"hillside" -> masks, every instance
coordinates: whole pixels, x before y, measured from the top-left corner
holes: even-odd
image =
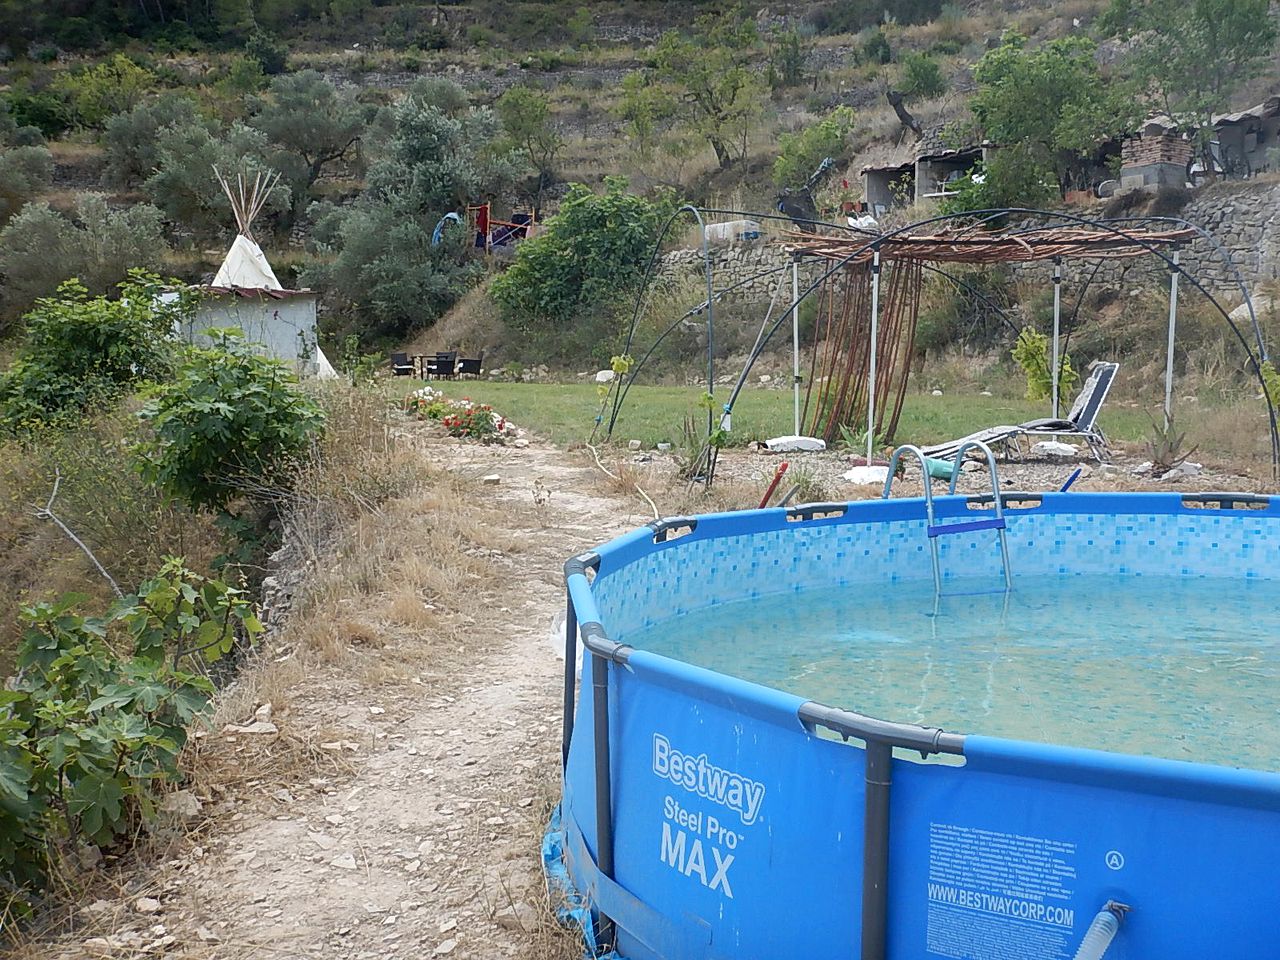
[[[687,201],[744,210],[773,210],[784,188],[795,191],[824,155],[837,161],[813,189],[820,215],[834,218],[841,204],[862,199],[862,167],[904,161],[928,143],[938,150],[978,136],[970,109],[976,63],[1009,33],[1024,35],[1029,50],[1058,39],[1095,37],[1103,78],[1120,77],[1131,47],[1099,27],[1105,0],[1051,4],[990,0],[961,5],[930,0],[901,0],[886,7],[863,2],[777,3],[747,10],[714,3],[459,2],[370,4],[367,0],[279,0],[262,4],[9,3],[0,14],[0,160],[8,182],[0,198],[0,225],[12,220],[0,250],[0,330],[74,271],[105,291],[132,265],[191,280],[210,278],[234,230],[209,168],[218,165],[282,170],[283,183],[256,229],[283,282],[321,288],[323,336],[332,353],[353,333],[365,348],[386,347],[430,326],[487,268],[454,260],[433,288],[405,280],[393,299],[417,301],[413,312],[386,308],[365,268],[387,228],[357,211],[394,181],[396,111],[412,90],[430,102],[448,81],[462,89],[473,113],[491,107],[498,115],[463,133],[479,154],[512,149],[511,162],[451,180],[437,197],[413,199],[389,218],[417,222],[416,232],[396,242],[401,251],[424,242],[443,212],[489,198],[498,217],[524,210],[545,221],[573,182],[600,189],[607,177],[622,176],[640,194],[666,190]],[[680,91],[661,79],[672,54],[663,45],[668,30],[693,39],[684,66],[712,87],[737,74],[750,102],[686,111]],[[1280,81],[1276,58],[1269,54],[1229,90],[1220,108],[1255,104]],[[441,269],[439,255],[422,253],[410,273]],[[51,243],[68,248],[60,269],[45,255]],[[915,133],[889,100],[900,92]],[[723,32],[735,21],[751,31],[749,39]],[[729,117],[718,132],[707,128],[715,110]],[[105,197],[106,208],[85,209],[89,195]],[[330,116],[321,127],[305,111]],[[781,172],[779,153],[795,154]]]

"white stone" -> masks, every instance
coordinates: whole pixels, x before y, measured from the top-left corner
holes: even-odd
[[[1168,482],[1175,481],[1186,478],[1198,476],[1202,471],[1202,464],[1187,461],[1171,469],[1159,477],[1160,482]]]
[[[530,441],[524,438],[518,438],[513,441],[512,446],[518,449],[528,448]]]
[[[858,485],[883,485],[888,477],[888,466],[855,466],[841,476],[845,480]]]
[[[606,370],[600,370],[595,375],[595,382],[600,383],[611,383],[616,377],[616,373],[611,369]]]
[[[497,474],[489,474],[482,477],[482,483],[486,485],[496,485],[500,483],[501,477]]]
[[[222,731],[227,734],[262,735],[278,734],[278,728],[274,723],[267,721],[255,721],[249,724],[242,725],[236,724],[227,724]]]
[[[442,956],[447,955],[453,952],[457,945],[456,939],[447,939],[439,944],[434,950],[434,954]]]
[[[344,853],[331,861],[331,866],[346,870],[353,870],[357,868],[357,864],[354,856],[350,853]]]
[[[142,897],[137,900],[134,905],[136,911],[143,914],[153,914],[158,913],[161,909],[161,904],[159,900],[148,897]]]
[[[931,391],[931,396],[938,397],[943,396],[943,391],[939,389],[935,389]]]
[[[1072,459],[1077,458],[1080,452],[1079,448],[1071,444],[1056,441],[1047,440],[1036,442],[1032,447],[1032,455],[1051,458],[1067,458]]]
[[[527,903],[518,902],[495,913],[494,920],[499,926],[509,930],[530,932],[535,928],[537,920],[537,911]]]
[[[773,438],[765,441],[766,448],[773,452],[813,452],[826,450],[826,442],[818,438],[791,435]]]
[[[190,790],[178,790],[166,796],[160,804],[160,811],[185,819],[192,819],[200,814],[202,806],[200,801]]]
[[[632,451],[637,451],[642,449],[642,442],[638,439],[633,439],[628,441],[628,449]]]
[[[761,374],[758,379],[761,384],[766,384],[770,383],[772,379],[771,375],[765,374]]]

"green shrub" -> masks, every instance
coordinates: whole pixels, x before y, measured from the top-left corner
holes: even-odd
[[[301,164],[302,174],[298,188],[300,193],[312,187],[326,167],[355,153],[365,129],[365,110],[350,92],[340,92],[321,74],[309,70],[274,78],[270,84],[269,95],[250,124]]]
[[[265,31],[259,30],[250,35],[244,46],[244,55],[258,61],[264,74],[274,75],[285,72],[288,48],[282,41]]]
[[[888,39],[882,31],[876,30],[863,41],[860,51],[861,62],[875,64],[888,64],[892,58],[892,52]]]
[[[74,73],[61,76],[51,88],[68,102],[73,120],[80,126],[101,129],[112,116],[132,109],[148,92],[157,86],[157,78],[151,71],[139,66],[122,54],[116,54],[111,59]]]
[[[802,186],[824,158],[838,159],[846,152],[848,137],[853,128],[855,116],[852,108],[842,105],[816,123],[795,134],[782,134],[779,138],[780,154],[773,164],[773,178],[779,186],[792,188]]]
[[[35,90],[25,81],[15,84],[6,95],[9,111],[18,126],[36,127],[44,136],[52,139],[61,136],[71,125],[70,109],[65,101],[54,92],[47,90]]]
[[[1052,362],[1049,355],[1049,337],[1028,327],[1020,331],[1011,355],[1024,372],[1027,382],[1026,399],[1031,400],[1043,400],[1052,397]],[[1079,374],[1073,369],[1069,357],[1064,353],[1059,356],[1058,400],[1060,404],[1066,404],[1079,380]]]
[[[196,655],[211,661],[230,649],[238,635],[251,641],[262,629],[242,592],[219,581],[204,580],[174,558],[134,594],[120,599],[101,617],[82,616],[77,595],[25,608],[22,614],[25,631],[13,682],[0,693],[0,881],[17,889],[19,903],[41,889],[58,859],[88,846],[105,847],[132,834],[153,815],[165,786],[182,780],[179,757],[186,742],[188,727],[206,714],[213,688],[207,679],[179,669],[183,656]],[[127,657],[115,651],[125,640],[132,651]]]
[[[538,235],[520,244],[513,265],[493,282],[491,289],[507,323],[515,329],[533,332],[557,331],[566,336],[573,336],[572,324],[585,313],[602,314],[639,283],[663,220],[674,207],[673,197],[665,196],[655,202],[627,192],[627,182],[621,178],[608,178],[606,192],[599,196],[583,185],[573,185],[561,204],[560,211],[546,222]]]
[[[144,478],[193,506],[227,510],[232,500],[249,492],[269,491],[273,484],[283,485],[292,460],[302,452],[324,422],[320,406],[298,388],[298,379],[282,362],[259,355],[235,330],[209,331],[214,340],[212,348],[190,348],[174,378],[153,388],[139,415],[151,428],[151,435],[136,447]]]
[[[185,296],[165,304],[158,299],[163,287],[158,277],[134,272],[119,288],[120,298],[93,297],[77,279],[61,284],[56,297],[40,299],[26,318],[26,336],[15,362],[0,378],[0,426],[14,432],[29,424],[59,420],[116,398],[133,385],[166,374],[170,368],[170,340],[175,324],[185,317],[192,304]]]
[[[908,52],[902,56],[900,61],[901,67],[900,91],[908,100],[919,100],[939,96],[946,91],[946,83],[938,63],[934,58],[927,54]]]
[[[775,92],[788,87],[799,85],[804,79],[803,73],[807,55],[807,50],[796,30],[792,29],[777,34],[771,38],[769,48],[769,58],[768,77],[771,90]]]
[[[511,143],[525,154],[540,174],[545,177],[551,174],[564,141],[558,132],[552,119],[550,100],[545,92],[525,86],[516,86],[507,90],[495,103],[496,112]]]

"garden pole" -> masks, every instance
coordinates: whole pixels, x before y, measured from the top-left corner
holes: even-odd
[[[873,251],[871,301],[868,385],[867,444],[866,466],[871,465],[874,442],[874,427],[878,329],[879,289],[881,266],[881,256],[878,248]]]
[[[1062,258],[1054,258],[1053,289],[1053,337],[1051,370],[1052,418],[1059,419],[1060,334],[1061,285],[1062,281]]]
[[[1164,419],[1166,430],[1172,421],[1172,397],[1174,366],[1174,354],[1178,299],[1179,251],[1175,248],[1172,252],[1171,263],[1169,311],[1165,378]]]
[[[799,291],[798,264],[798,256],[793,253],[792,262],[792,303],[791,307],[792,319],[793,353],[793,409],[794,435],[799,436],[801,428],[800,419],[800,389],[801,385],[800,364],[798,311]]]

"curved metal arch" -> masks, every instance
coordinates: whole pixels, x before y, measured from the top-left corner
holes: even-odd
[[[707,308],[707,301],[703,301],[685,312],[664,330],[641,358],[632,367],[626,380],[619,388],[617,401],[606,431],[606,437],[611,435],[621,405],[640,372],[664,339],[689,317],[694,316]],[[714,292],[713,297],[717,299],[757,280],[789,269],[791,265],[787,264],[780,267],[771,268],[752,275]],[[597,428],[602,417],[603,405],[597,419]]]

